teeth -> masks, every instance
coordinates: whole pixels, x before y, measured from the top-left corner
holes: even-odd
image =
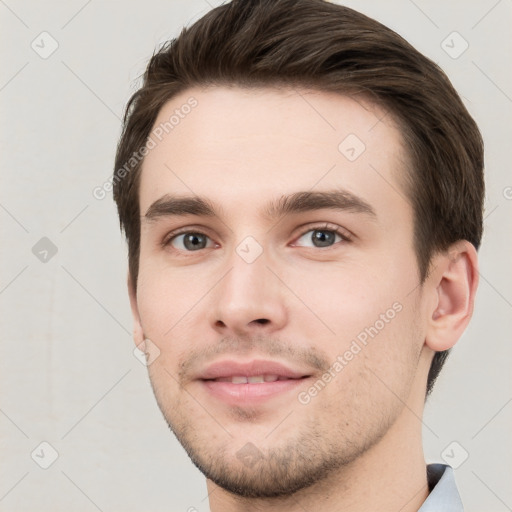
[[[274,382],[278,380],[286,380],[288,377],[281,377],[277,375],[259,375],[255,376],[251,376],[249,377],[243,376],[223,377],[215,379],[216,381],[221,382],[229,382],[235,384],[243,384],[252,383],[250,384],[269,382]]]
[[[264,380],[264,376],[262,375],[258,375],[260,376],[252,376],[248,377],[248,383],[261,383],[265,382]]]

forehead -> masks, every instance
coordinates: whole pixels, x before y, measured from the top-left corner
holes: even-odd
[[[385,206],[386,200],[403,203],[405,198],[398,184],[404,165],[401,133],[385,109],[362,98],[315,90],[223,87],[189,89],[174,97],[160,110],[151,134],[151,149],[144,159],[140,184],[140,209],[142,216],[152,203],[165,194],[208,197],[226,207],[247,207],[282,194],[305,190],[329,190],[340,187],[359,196],[371,198],[377,208]]]

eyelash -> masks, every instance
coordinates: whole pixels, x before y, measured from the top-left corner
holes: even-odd
[[[195,229],[194,227],[187,227],[189,228],[184,228],[170,233],[164,238],[161,244],[163,248],[170,246],[173,239],[182,234],[193,233],[202,235],[210,238],[208,234],[206,234],[203,230],[199,229]],[[192,250],[188,252],[193,252]]]
[[[307,233],[311,231],[328,231],[340,236],[343,242],[347,243],[352,241],[352,237],[347,230],[333,224],[325,223],[317,226],[309,226],[294,237],[295,241],[301,238]],[[164,239],[161,244],[163,248],[169,247],[173,239],[182,234],[191,233],[199,234],[210,238],[209,235],[200,229],[196,229],[189,227],[169,233]],[[333,246],[322,248],[315,248],[318,249],[327,250],[333,247]],[[184,251],[192,253],[196,251]]]
[[[343,242],[351,242],[352,240],[351,236],[347,230],[340,227],[336,225],[328,223],[324,223],[324,224],[316,226],[308,226],[307,229],[302,230],[295,238],[297,240],[301,238],[306,234],[311,231],[327,231],[331,232],[340,236]],[[321,248],[326,251],[334,246],[329,246],[331,247]]]

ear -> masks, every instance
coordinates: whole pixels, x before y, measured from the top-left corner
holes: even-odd
[[[138,307],[136,294],[134,284],[130,274],[130,272],[128,272],[127,284],[133,320],[134,324],[133,331],[133,337],[135,344],[139,348],[144,351],[144,346],[140,346],[144,341],[145,337],[141,323]]]
[[[448,250],[435,256],[433,262],[433,270],[429,278],[432,295],[425,344],[434,351],[444,351],[454,346],[466,328],[473,314],[475,296],[478,284],[478,261],[476,249],[469,241],[461,240],[452,245]]]

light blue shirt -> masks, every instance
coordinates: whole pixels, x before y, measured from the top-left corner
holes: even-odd
[[[419,512],[463,512],[463,505],[456,485],[453,468],[450,466],[438,463],[427,465],[427,475],[429,486],[431,490],[429,495],[418,511]]]

